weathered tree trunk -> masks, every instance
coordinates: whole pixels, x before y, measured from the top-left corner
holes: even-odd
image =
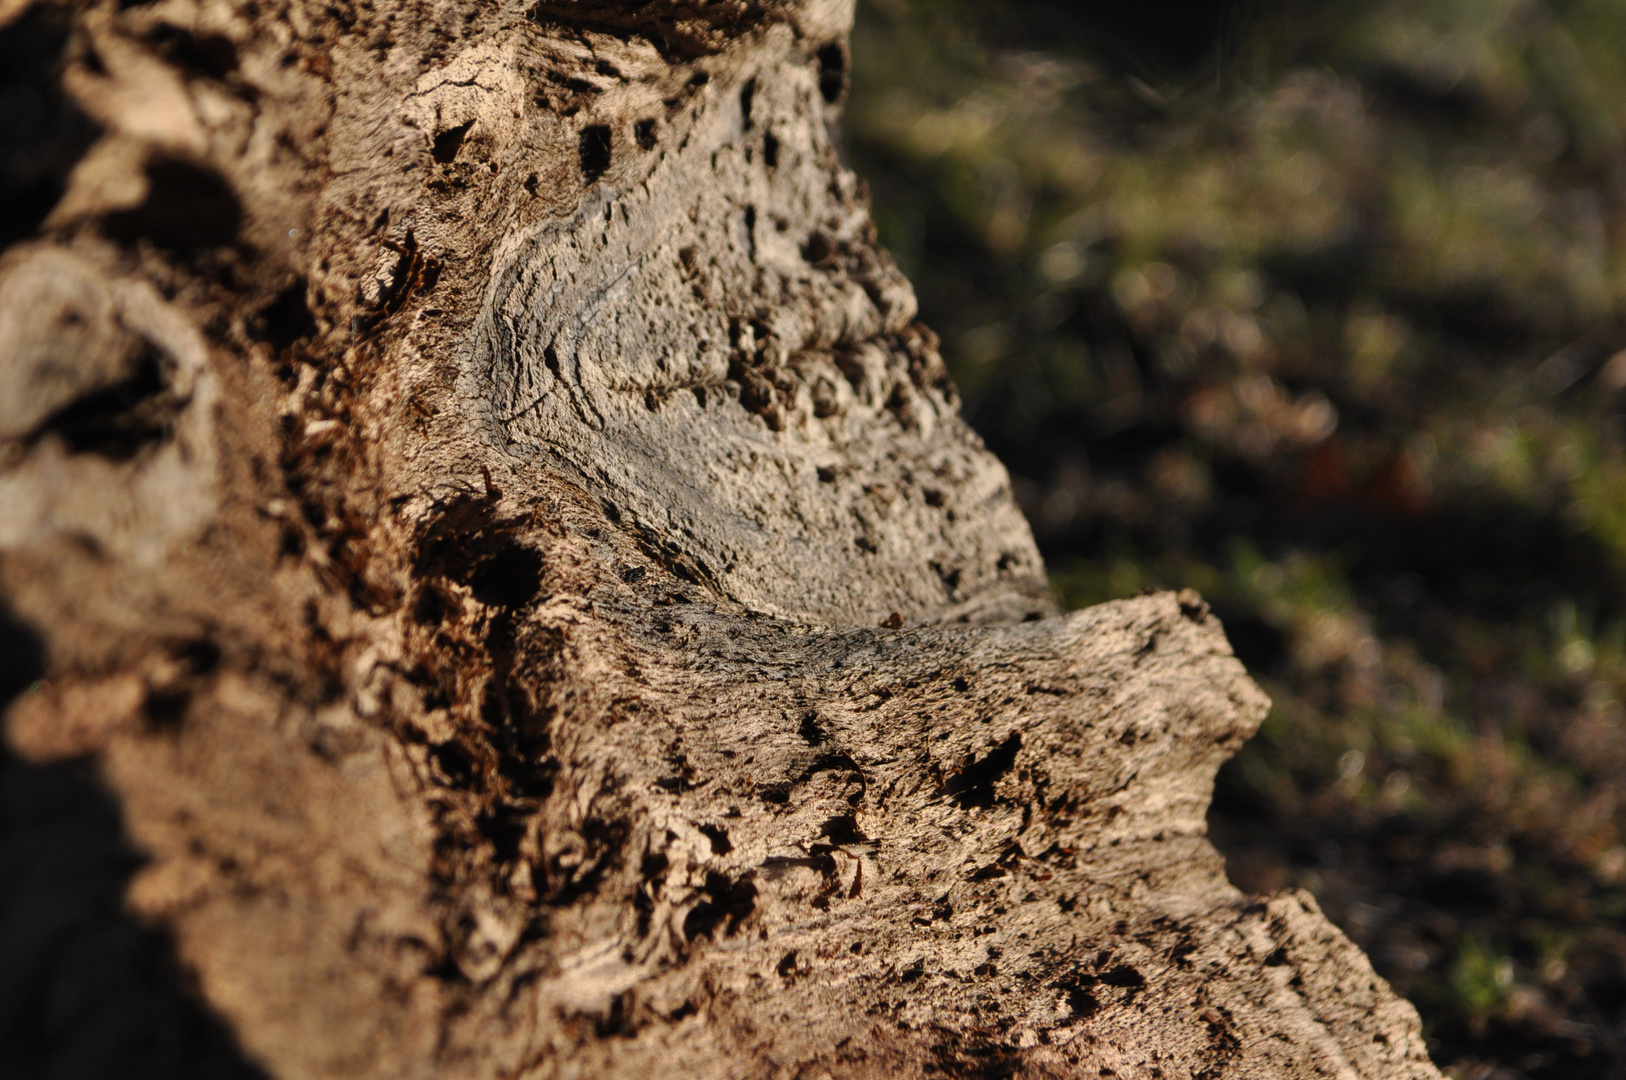
[[[117,898],[116,869],[12,877],[2,940],[24,959],[0,975],[0,1037],[54,1075],[130,1074],[151,1051],[184,1075],[231,1075],[238,1052],[275,1077],[798,1076],[1433,1077],[1414,1016],[1303,893],[1248,899],[1228,885],[1203,823],[1216,766],[1253,730],[1265,707],[1200,598],[1164,593],[1058,617],[1004,472],[968,430],[909,287],[874,243],[860,182],[839,165],[827,128],[845,87],[846,0],[551,0],[522,4],[160,0],[154,4],[0,5],[10,111],[5,181],[24,220],[0,266],[0,586],[9,610],[5,865],[78,866],[64,853],[102,825],[62,826],[93,791],[48,762],[89,761],[144,860],[124,894],[133,967],[92,987],[74,973],[107,961],[86,881]],[[162,942],[229,1038],[166,991],[151,943]]]

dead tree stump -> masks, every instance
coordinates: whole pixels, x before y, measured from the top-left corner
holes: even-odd
[[[2,937],[29,959],[0,975],[0,1031],[43,1076],[141,1074],[149,1050],[182,1074],[336,1077],[798,1076],[1433,1077],[1415,1016],[1303,893],[1250,899],[1230,887],[1204,829],[1214,774],[1267,708],[1199,597],[1163,593],[1058,616],[1004,471],[957,416],[955,393],[908,285],[874,241],[861,181],[841,167],[828,130],[846,89],[849,0],[623,0],[53,3],[0,3],[9,247],[0,258],[0,573],[8,694],[3,855],[14,868],[50,862],[49,762],[82,762],[101,786],[55,787],[64,805],[100,798],[142,862],[95,880],[130,916],[143,961],[94,986],[74,974],[108,951],[92,916],[58,919],[91,878],[13,876]],[[207,1012],[160,994],[156,940]]]

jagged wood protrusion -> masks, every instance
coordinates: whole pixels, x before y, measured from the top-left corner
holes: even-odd
[[[7,743],[28,761],[92,760],[147,861],[128,886],[128,909],[169,936],[175,956],[248,1057],[276,1077],[793,1076],[1433,1077],[1415,1016],[1303,893],[1249,899],[1229,886],[1203,822],[1217,766],[1253,731],[1266,706],[1194,593],[1150,595],[1059,617],[1004,472],[967,428],[909,286],[875,244],[860,182],[840,166],[828,132],[845,86],[850,5],[839,0],[346,6],[280,1],[249,7],[166,1],[0,7],[0,32],[51,58],[64,139],[95,132],[83,151],[33,147],[37,160],[73,160],[33,235],[0,256],[0,582],[7,607],[44,642],[47,677],[9,706]]]

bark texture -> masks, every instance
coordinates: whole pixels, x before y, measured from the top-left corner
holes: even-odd
[[[71,973],[98,932],[94,919],[54,915],[72,885],[14,884],[4,932],[29,961],[0,979],[0,1023],[42,1068],[89,1076],[88,1045],[112,1062],[161,1051],[179,1074],[327,1077],[804,1076],[1433,1077],[1415,1016],[1303,893],[1249,899],[1229,886],[1203,822],[1215,772],[1267,708],[1199,597],[1163,593],[1058,617],[1004,472],[957,416],[954,392],[907,284],[873,240],[861,183],[839,165],[828,130],[845,88],[849,4],[836,0],[543,0],[532,5],[161,1],[149,4],[0,4],[9,111],[2,182],[27,213],[0,259],[0,543],[8,685],[5,859],[41,858],[40,786],[68,761],[93,770],[142,860],[125,893],[133,974],[87,989]],[[162,953],[208,1007],[152,1003]],[[76,986],[72,1010],[39,1003]]]

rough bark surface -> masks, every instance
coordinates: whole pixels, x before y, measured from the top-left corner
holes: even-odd
[[[1215,771],[1267,707],[1198,596],[1152,595],[1058,617],[1045,597],[1042,564],[1001,469],[968,429],[908,285],[874,243],[860,182],[839,165],[828,130],[844,90],[850,5],[837,0],[370,4],[0,3],[8,114],[2,183],[25,215],[0,261],[0,561],[9,705],[1,857],[62,872],[14,877],[1,921],[14,964],[0,982],[0,1033],[42,1070],[76,1076],[161,1058],[178,1074],[286,1077],[797,1076],[1433,1077],[1415,1017],[1303,893],[1249,899],[1229,886],[1203,822]],[[95,797],[51,762],[92,770],[141,860],[121,901],[140,921],[114,943],[131,962],[93,987],[73,975],[102,934],[72,856],[95,831],[39,807]],[[116,852],[98,862],[103,900],[122,890]],[[209,1012],[165,989],[164,956]]]

